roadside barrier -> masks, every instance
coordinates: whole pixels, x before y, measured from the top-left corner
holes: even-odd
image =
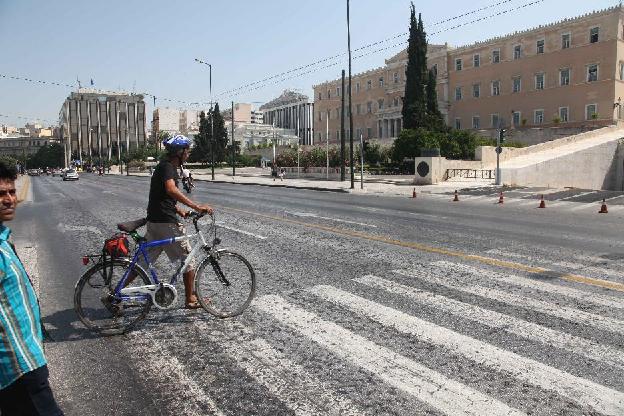
[[[459,200],[458,196],[458,192],[459,191],[455,190],[453,202],[458,202]]]
[[[542,193],[540,203],[538,207],[539,208],[546,208],[546,207],[543,194]]]
[[[417,194],[415,188],[413,188],[412,198],[416,198],[417,196]]]
[[[499,197],[498,204],[503,204],[504,202],[504,198],[503,193],[501,190]]]
[[[603,197],[603,199],[600,211],[597,213],[608,213],[608,211],[605,199]]]

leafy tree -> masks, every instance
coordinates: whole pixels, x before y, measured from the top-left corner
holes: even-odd
[[[379,143],[369,143],[366,147],[365,145],[364,158],[365,162],[369,164],[379,164],[382,160],[381,147]]]
[[[64,149],[59,143],[53,143],[39,148],[37,152],[29,157],[27,161],[27,166],[32,167],[50,167],[63,166],[64,162]]]
[[[194,146],[191,150],[189,158],[189,162],[199,162],[205,165],[210,158],[210,151],[209,144],[211,136],[210,123],[205,114],[202,110],[200,114],[199,134],[194,136]]]

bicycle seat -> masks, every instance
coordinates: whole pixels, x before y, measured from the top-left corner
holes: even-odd
[[[117,227],[120,231],[129,233],[135,231],[139,228],[143,226],[147,223],[147,219],[146,218],[142,218],[136,220],[119,223],[118,222]]]

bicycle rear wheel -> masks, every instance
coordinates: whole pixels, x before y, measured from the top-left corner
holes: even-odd
[[[195,281],[195,289],[199,302],[206,311],[219,318],[225,318],[240,315],[249,305],[255,294],[256,280],[254,271],[250,263],[242,256],[236,253],[225,250],[218,250],[216,255],[207,256],[200,264],[197,271]]]
[[[130,265],[129,260],[119,259],[108,261],[105,270],[103,263],[98,263],[86,271],[81,277],[76,284],[74,296],[74,308],[82,323],[90,330],[108,335],[120,334],[129,330],[146,317],[151,307],[151,300],[139,301],[120,301],[113,296],[114,289]],[[136,264],[134,270],[138,276],[126,287],[147,285],[151,283],[145,271]]]

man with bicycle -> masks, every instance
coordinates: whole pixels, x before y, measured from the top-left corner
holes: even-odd
[[[198,212],[212,214],[213,210],[209,205],[197,204],[187,197],[178,189],[179,179],[178,171],[190,155],[190,140],[180,134],[162,141],[168,155],[156,167],[151,178],[149,198],[147,213],[147,232],[145,237],[149,241],[159,240],[186,235],[184,227],[179,221],[178,215],[185,218],[191,213],[181,209],[175,204],[179,202]],[[188,239],[163,246],[151,248],[149,254],[151,261],[155,261],[164,249],[171,261],[181,260],[183,263],[191,250]],[[189,309],[196,309],[201,307],[194,292],[195,270],[195,265],[192,261],[184,273],[183,278],[185,289],[185,306]]]

